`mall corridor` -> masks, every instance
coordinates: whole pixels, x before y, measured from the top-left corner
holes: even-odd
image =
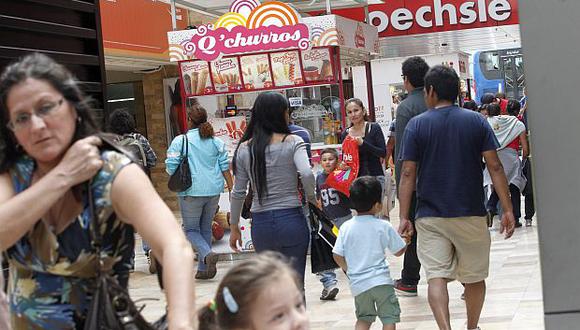
[[[497,216],[491,234],[492,239],[490,269],[490,276],[487,281],[488,289],[480,324],[482,330],[521,330],[544,329],[540,263],[539,258],[537,224],[535,219],[532,227],[519,227],[511,239],[504,240],[497,230],[499,224]],[[316,276],[311,274],[307,265],[306,288],[307,310],[310,317],[311,330],[342,329],[351,329],[355,321],[354,306],[347,280],[344,274],[338,274],[340,291],[336,301],[320,301],[319,297],[322,287]],[[147,262],[139,247],[137,247],[136,269],[130,281],[132,297],[136,300],[144,298],[159,298],[161,301],[145,301],[147,306],[144,310],[146,317],[154,319],[164,313],[165,300],[158,288],[156,275],[149,275]],[[401,308],[401,322],[397,326],[397,330],[429,330],[437,328],[427,302],[427,284],[423,279],[418,286],[418,297],[399,297]],[[212,299],[219,282],[234,262],[226,261],[218,263],[218,275],[213,280],[196,282],[197,303],[198,307],[205,305]],[[463,288],[457,281],[449,284],[450,308],[453,329],[465,329],[466,319],[464,302],[460,298]],[[391,277],[399,278],[403,258],[388,256],[391,267]],[[398,226],[398,207],[391,211],[393,225]],[[381,324],[377,321],[371,329],[381,329]]]

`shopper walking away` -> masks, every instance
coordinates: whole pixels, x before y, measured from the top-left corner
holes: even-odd
[[[323,150],[320,155],[321,159],[320,163],[323,170],[316,178],[316,189],[318,201],[326,215],[328,216],[336,227],[340,229],[343,223],[352,218],[352,213],[349,200],[347,196],[326,184],[326,180],[330,174],[338,168],[339,156],[337,149],[328,148]],[[333,300],[337,295],[339,291],[335,270],[331,270],[318,274],[323,285],[323,289],[320,298],[322,300]]]
[[[395,170],[396,184],[398,189],[400,183],[402,162],[400,158],[404,131],[408,123],[411,119],[427,110],[427,106],[424,99],[424,78],[429,69],[428,65],[422,57],[411,57],[404,62],[402,66],[402,73],[405,89],[408,91],[409,95],[398,107],[396,122],[396,145]],[[417,238],[416,231],[413,231],[411,241],[405,253],[403,267],[401,274],[401,278],[395,281],[395,289],[397,293],[403,296],[417,296],[417,285],[420,280],[420,274],[421,264],[417,256]],[[408,210],[410,219],[414,226],[416,202],[415,194],[413,192],[411,203]]]
[[[178,193],[179,204],[183,221],[183,229],[188,239],[198,253],[198,267],[195,279],[210,279],[216,276],[217,270],[216,264],[218,260],[218,255],[212,252],[212,222],[218,208],[220,196],[224,189],[224,180],[231,191],[233,185],[225,142],[215,137],[213,128],[207,120],[207,111],[199,105],[188,109],[188,119],[191,128],[186,134],[175,137],[167,151],[166,166],[167,173],[174,174],[183,157],[187,157],[192,178],[192,185],[188,190]],[[182,154],[185,150],[189,150],[186,155]],[[189,144],[185,148],[184,143]]]
[[[426,102],[430,110],[414,118],[408,123],[403,140],[403,148],[400,158],[403,162],[399,195],[400,199],[400,219],[399,234],[414,231],[408,215],[415,187],[417,196],[417,213],[416,227],[418,235],[418,255],[427,275],[429,304],[440,329],[450,330],[449,300],[446,283],[456,279],[465,285],[465,298],[467,310],[467,329],[478,329],[478,324],[485,297],[485,280],[488,275],[491,238],[486,223],[486,212],[483,203],[483,177],[480,163],[482,155],[486,162],[504,210],[500,230],[508,239],[513,234],[515,223],[508,190],[508,184],[496,151],[499,146],[490,125],[479,114],[458,107],[454,103],[458,96],[459,78],[453,69],[443,66],[434,66],[425,77]]]
[[[359,330],[368,329],[378,316],[382,323],[385,330],[394,330],[396,323],[400,322],[400,307],[393,287],[394,283],[390,275],[389,266],[385,256],[385,250],[388,250],[396,256],[401,256],[404,252],[406,244],[389,222],[379,219],[374,216],[382,208],[380,195],[382,187],[379,181],[373,177],[366,176],[355,179],[350,189],[350,201],[357,214],[352,220],[345,222],[341,228],[333,250],[335,262],[348,274],[352,293],[355,298],[355,311],[357,319],[355,329]]]
[[[303,287],[307,251],[309,242],[309,230],[298,191],[298,172],[307,201],[316,204],[315,189],[315,178],[310,166],[304,142],[300,137],[291,134],[289,128],[288,100],[278,92],[264,92],[256,98],[252,111],[252,118],[235,152],[233,166],[235,178],[233,191],[231,197],[231,228],[230,245],[236,252],[241,242],[241,232],[238,225],[249,182],[253,191],[251,235],[256,252],[270,250],[280,252],[292,260],[292,265],[299,276]]]
[[[119,135],[118,142],[134,155],[136,161],[146,172],[149,176],[151,171],[155,166],[157,161],[157,157],[154,151],[146,137],[136,131],[136,125],[133,116],[127,111],[123,109],[117,109],[111,113],[108,119],[108,126],[110,131],[115,134]]]
[[[487,120],[492,128],[500,146],[497,153],[502,164],[504,172],[508,180],[512,206],[516,222],[515,227],[522,227],[520,220],[521,214],[521,194],[526,184],[526,180],[522,172],[522,164],[518,153],[520,144],[522,147],[522,154],[524,158],[527,158],[529,152],[528,150],[527,135],[524,124],[515,116],[505,115],[498,115],[500,112],[499,106],[495,104],[488,105],[489,115]],[[498,196],[494,190],[491,194],[486,207],[488,214],[488,225],[491,225],[491,220],[497,212]],[[493,182],[487,167],[484,171],[484,186],[487,187],[491,186]],[[519,113],[519,103],[515,100],[512,104],[513,113]]]
[[[151,243],[154,254],[164,267],[164,284],[168,308],[169,328],[195,329],[194,312],[193,254],[171,211],[159,196],[144,172],[125,155],[102,147],[103,141],[95,135],[98,131],[86,98],[71,73],[61,65],[43,54],[31,54],[6,67],[0,79],[0,161],[0,250],[7,256],[11,270],[9,294],[12,324],[17,329],[39,329],[58,330],[83,329],[90,305],[93,301],[98,275],[96,262],[101,261],[124,290],[128,287],[131,254],[134,250],[134,228]],[[99,249],[95,244],[92,222],[99,222],[102,242]]]
[[[138,163],[150,177],[151,169],[156,166],[157,157],[148,140],[141,134],[137,132],[134,118],[128,111],[121,109],[117,109],[111,113],[108,119],[108,126],[110,131],[115,134],[119,135],[117,142],[131,152]],[[156,273],[156,264],[150,255],[150,247],[148,243],[142,239],[142,249],[147,258],[150,273]],[[134,257],[132,263],[134,267]]]

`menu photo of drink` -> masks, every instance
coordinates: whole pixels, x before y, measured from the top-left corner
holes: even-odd
[[[188,62],[181,62],[181,73],[183,78],[185,94],[188,95],[202,95],[212,93],[214,92],[209,75],[209,66],[207,62],[203,61],[190,61]]]
[[[274,82],[276,86],[291,86],[304,84],[300,68],[299,51],[288,51],[286,52],[271,53],[270,55],[272,66],[272,70],[274,77]]]
[[[251,90],[268,88],[272,88],[272,80],[269,62],[267,54],[261,54],[257,55],[241,56],[240,60],[245,90]]]
[[[235,57],[230,58],[226,58],[211,62],[212,68],[212,74],[214,85],[216,92],[232,92],[241,91],[243,88],[241,81],[240,70],[238,63],[238,59]]]
[[[302,61],[304,76],[306,82],[333,81],[334,79],[334,74],[331,59],[330,49],[326,48],[313,48],[302,52]]]

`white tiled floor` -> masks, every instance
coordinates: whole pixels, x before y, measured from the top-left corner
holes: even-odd
[[[496,231],[492,230],[492,239],[490,276],[487,282],[488,287],[487,296],[480,324],[482,330],[535,329],[543,329],[543,311],[540,266],[539,262],[537,229],[535,221],[532,228],[519,227],[511,240],[506,240]],[[322,288],[316,277],[307,270],[306,289],[308,311],[312,329],[353,329],[355,320],[354,305],[346,279],[342,273],[338,274],[340,291],[336,301],[323,302],[318,299]],[[148,302],[144,312],[147,317],[153,319],[159,316],[164,310],[165,305],[163,295],[159,292],[155,276],[148,274],[146,261],[140,250],[137,254],[136,270],[131,279],[131,293],[134,299],[145,298],[159,298],[159,301]],[[436,324],[431,314],[427,300],[427,284],[422,280],[418,288],[419,293],[418,297],[400,297],[402,313],[398,329],[409,330],[437,329]],[[450,303],[450,310],[453,320],[452,325],[454,329],[465,329],[466,320],[464,303],[460,298],[463,289],[458,282],[449,283]],[[220,279],[234,262],[220,262],[218,275],[214,280],[196,282],[197,306],[205,305],[212,297]],[[389,257],[392,275],[398,278],[402,265],[402,258]],[[380,323],[375,323],[371,329],[381,329]],[[398,218],[392,217],[393,224],[398,226]],[[391,214],[398,214],[398,210],[394,209]]]

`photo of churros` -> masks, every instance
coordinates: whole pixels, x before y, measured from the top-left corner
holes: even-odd
[[[241,78],[237,58],[226,58],[216,61],[212,62],[212,75],[215,89],[219,92],[238,91],[242,90]]]
[[[269,63],[267,54],[262,54],[260,55],[253,55],[240,57],[242,73],[244,82],[244,89],[249,90],[267,88],[272,87],[272,79],[270,73]]]
[[[297,51],[289,51],[270,54],[271,58],[274,82],[276,86],[287,86],[298,85],[303,83],[299,60]]]
[[[209,66],[207,62],[203,61],[192,61],[188,62],[183,62],[181,65],[181,69],[184,82],[184,87],[185,93],[189,96],[194,96],[207,94],[213,92],[213,90],[209,76]]]

